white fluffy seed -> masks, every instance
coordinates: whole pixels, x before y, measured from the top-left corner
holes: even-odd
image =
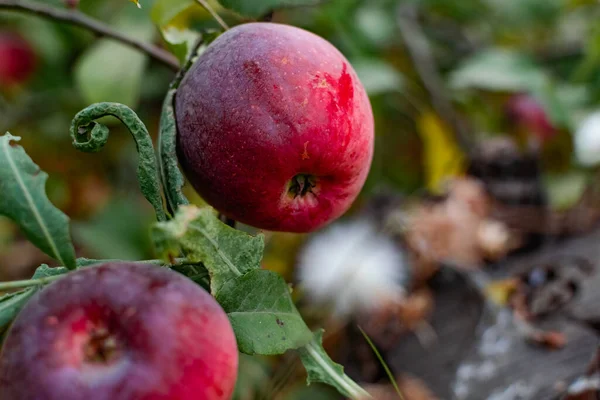
[[[588,116],[578,127],[574,136],[574,143],[575,153],[578,163],[583,166],[590,167],[600,164],[600,112],[595,112]]]
[[[377,230],[371,222],[365,219],[338,223],[312,237],[301,251],[297,268],[298,277],[307,298],[315,304],[332,305],[334,316],[341,318],[362,313],[374,312],[394,302],[401,302],[404,298],[409,277],[409,268],[402,252],[390,238]]]

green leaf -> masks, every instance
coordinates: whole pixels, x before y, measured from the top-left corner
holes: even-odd
[[[0,296],[0,332],[4,331],[5,329],[17,315],[21,309],[31,297],[38,290],[37,287],[31,287],[18,291]]]
[[[547,191],[551,208],[555,210],[568,210],[579,202],[585,192],[588,183],[585,174],[581,171],[574,170],[558,175],[548,175],[544,176],[544,185]]]
[[[44,69],[48,68],[52,66],[59,65],[64,68],[68,65],[68,61],[73,44],[66,41],[61,36],[60,27],[54,21],[35,18],[25,18],[20,25],[20,31],[35,49],[36,54],[40,60],[44,60]],[[45,75],[46,71],[37,71],[40,73]],[[60,0],[61,5],[64,6],[64,1]],[[57,76],[51,76],[56,80]]]
[[[362,59],[351,62],[361,82],[370,96],[402,90],[404,84],[404,79],[401,73],[396,70],[393,66],[383,61],[375,59]]]
[[[21,139],[8,133],[0,138],[0,214],[7,216],[16,222],[31,241],[44,252],[57,260],[63,265],[71,269],[75,268],[75,254],[70,235],[68,217],[54,206],[48,199],[45,192],[45,186],[48,175],[37,166],[26,153],[22,147],[14,144]]]
[[[451,86],[456,89],[479,89],[491,91],[510,92],[525,92],[530,94],[538,100],[556,127],[572,128],[571,120],[565,106],[560,100],[557,94],[557,86],[546,72],[529,58],[520,53],[505,49],[496,48],[485,50],[476,54],[461,64],[450,76]]]
[[[20,288],[41,287],[54,281],[60,279],[61,276],[67,274],[70,270],[64,267],[56,267],[52,268],[45,264],[43,264],[37,268],[32,278],[25,280],[15,280],[4,282],[0,282],[0,292]]]
[[[356,30],[376,46],[384,48],[392,44],[395,39],[396,31],[396,23],[394,13],[390,13],[384,6],[377,6],[372,3],[365,3],[365,5],[358,9],[355,15]]]
[[[261,17],[272,11],[282,8],[304,6],[311,6],[319,4],[322,0],[262,0],[258,1],[238,0],[219,0],[222,6],[238,13],[244,16],[255,18]]]
[[[369,398],[368,393],[348,377],[344,372],[342,366],[332,361],[323,348],[322,343],[323,330],[319,330],[314,335],[310,343],[298,350],[302,362],[306,369],[308,374],[307,381],[309,385],[314,382],[320,382],[325,383],[334,387],[342,394],[353,399]]]
[[[136,261],[121,259],[91,259],[80,257],[76,261],[77,268],[80,268],[92,266],[100,264],[111,263],[134,263],[148,265],[152,265],[166,267],[171,267],[171,264],[165,263],[160,260],[148,260]]]
[[[482,51],[464,61],[450,76],[450,85],[456,89],[474,88],[495,91],[529,91],[544,84],[548,79],[544,71],[525,56],[519,53],[504,49],[496,48]]]
[[[184,205],[179,208],[173,220],[155,224],[152,233],[156,251],[161,258],[168,260],[177,256],[183,250],[186,254],[187,259],[192,262],[202,262],[208,270],[211,277],[211,293],[216,294],[224,283],[231,279],[237,278],[254,269],[259,268],[264,248],[264,239],[262,235],[252,236],[228,226],[218,219],[214,210],[209,207],[198,208],[190,205]]]
[[[186,264],[177,265],[170,267],[174,270],[184,275],[193,281],[201,286],[206,290],[210,292],[210,279],[209,274],[205,267],[200,263],[184,263]]]
[[[189,205],[182,205],[178,210],[173,220],[156,224],[153,229],[153,239],[158,253],[169,261],[183,251],[190,262],[203,262],[211,278],[211,290],[229,317],[236,335],[240,351],[249,354],[280,354],[286,351],[303,345],[310,340],[311,334],[291,300],[289,288],[283,279],[274,272],[259,269],[264,247],[263,236],[252,236],[223,224],[216,216],[214,210],[208,207],[199,208]]]
[[[583,56],[573,73],[573,80],[584,83],[592,79],[597,73],[598,69],[600,66],[600,28],[596,24],[590,31],[586,38],[585,49],[583,52]]]
[[[272,271],[258,269],[247,273],[224,284],[217,293],[215,297],[228,315],[237,338],[239,350],[247,354],[261,354],[266,355],[281,354],[290,349],[295,349],[304,345],[311,340],[312,334],[298,312],[290,296],[290,289],[282,277]]]
[[[115,259],[94,259],[82,258],[78,258],[76,261],[77,268],[82,268],[100,264],[111,262],[132,262],[131,260]]]
[[[163,38],[167,44],[169,49],[177,58],[182,64],[190,54],[193,49],[195,43],[201,38],[201,34],[195,31],[188,29],[181,29],[174,26],[169,26],[160,29],[160,31]]]
[[[123,123],[134,139],[138,156],[138,162],[137,175],[140,188],[143,195],[152,205],[155,210],[157,219],[162,222],[167,219],[163,204],[163,197],[161,189],[158,165],[152,140],[145,125],[134,111],[126,105],[118,103],[106,102],[102,103],[96,103],[89,106],[77,113],[71,123],[70,134],[73,140],[73,146],[83,152],[99,152],[108,141],[109,130],[107,126],[97,122],[101,118],[111,116],[116,118]]]
[[[185,17],[187,13],[191,13],[200,8],[198,4],[193,0],[157,0],[152,8],[151,15],[152,20],[158,27],[163,38],[167,44],[169,49],[178,59],[183,65],[194,45],[201,36],[199,32],[190,29],[189,23]],[[181,20],[185,21],[183,24]]]
[[[31,279],[37,279],[44,278],[61,275],[68,273],[70,271],[64,267],[50,267],[45,264],[43,264],[37,268],[34,274]]]
[[[168,91],[164,101],[160,121],[160,129],[158,141],[158,162],[161,180],[163,186],[168,207],[170,212],[174,213],[177,209],[179,205],[185,205],[190,203],[181,191],[185,181],[178,167],[178,161],[176,151],[176,139],[177,131],[174,112],[174,101],[175,88]]]
[[[178,16],[191,8],[198,7],[198,4],[193,0],[157,0],[154,4],[151,11],[151,18],[153,22],[161,28],[170,24]]]
[[[208,45],[218,37],[219,32],[205,32],[203,36],[201,45],[193,48],[188,53],[182,68],[172,82],[164,100],[160,120],[160,126],[158,140],[158,162],[161,181],[164,189],[167,205],[170,212],[174,214],[179,206],[189,204],[188,200],[183,193],[182,190],[185,180],[179,169],[176,148],[177,129],[176,125],[174,107],[174,100],[178,86],[189,69],[193,64],[193,60],[197,57],[199,52],[205,50]]]
[[[504,25],[504,29],[519,27],[529,28],[529,32],[536,32],[531,26],[535,24],[546,24],[545,29],[548,24],[555,23],[556,18],[563,12],[563,7],[567,2],[560,0],[520,0],[516,1],[498,0],[486,0],[485,2],[497,22]]]
[[[135,107],[139,99],[139,95],[144,76],[143,72],[148,60],[148,56],[137,50],[109,39],[102,39],[97,42],[82,55],[75,66],[75,79],[86,103],[109,102],[116,102],[126,104],[131,107]],[[114,28],[125,35],[145,41],[152,40],[154,33],[154,27],[146,17],[136,9],[132,7],[124,7],[114,24]]]

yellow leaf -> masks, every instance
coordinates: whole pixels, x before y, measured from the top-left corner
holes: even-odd
[[[487,285],[484,291],[487,298],[494,303],[501,306],[507,306],[511,296],[516,291],[518,284],[518,279],[511,278],[492,282]]]
[[[139,2],[139,0],[129,0],[132,2],[137,5],[138,8],[141,8],[141,6]]]
[[[463,175],[466,167],[466,158],[456,142],[452,131],[434,112],[428,111],[420,116],[417,121],[417,127],[423,143],[426,183],[427,188],[434,193],[441,193],[443,190],[443,184],[448,179]]]

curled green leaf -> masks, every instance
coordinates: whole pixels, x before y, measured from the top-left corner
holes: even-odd
[[[168,208],[172,215],[176,212],[179,206],[189,204],[188,200],[182,192],[182,188],[185,182],[184,178],[178,167],[178,160],[176,151],[177,129],[175,114],[174,101],[177,89],[181,81],[193,63],[198,54],[200,47],[204,44],[210,43],[218,35],[206,33],[199,39],[194,47],[190,51],[184,64],[172,82],[164,100],[161,114],[158,141],[158,156],[160,175],[164,190]]]
[[[91,105],[78,113],[72,121],[70,131],[74,147],[85,152],[96,152],[102,149],[108,140],[109,132],[108,128],[94,120],[107,116],[112,116],[118,119],[128,128],[135,142],[139,157],[137,174],[141,190],[146,199],[151,203],[155,210],[156,216],[159,221],[167,220],[163,205],[157,162],[151,138],[146,127],[133,110],[122,104],[105,102]]]
[[[176,139],[177,131],[175,119],[173,102],[175,93],[175,89],[170,89],[167,94],[164,101],[160,121],[160,128],[158,142],[158,154],[160,174],[165,193],[168,207],[170,212],[174,213],[180,205],[185,205],[190,203],[181,190],[184,184],[184,178],[178,167],[178,161],[176,151]]]

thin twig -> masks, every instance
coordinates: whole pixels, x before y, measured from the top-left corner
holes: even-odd
[[[401,400],[405,400],[403,394],[398,386],[397,381],[390,369],[375,345],[371,339],[367,334],[362,328],[362,327],[358,325],[358,328],[376,356],[379,361],[383,367],[393,387]]]
[[[63,277],[63,275],[56,275],[37,279],[22,280],[3,282],[0,283],[0,290],[4,291],[11,289],[17,289],[46,284],[54,281],[59,279]]]
[[[142,42],[122,34],[116,31],[109,26],[82,13],[76,10],[65,10],[38,3],[22,0],[0,0],[0,10],[18,11],[33,14],[44,18],[67,23],[89,30],[99,36],[109,38],[120,42],[143,52],[175,71],[179,70],[179,63],[175,56],[160,48],[150,44]]]
[[[216,20],[223,29],[227,30],[230,28],[229,27],[225,22],[213,9],[208,3],[206,0],[196,0],[197,3],[201,5],[204,9],[210,13],[212,17]]]
[[[68,272],[65,273],[41,278],[0,282],[0,291],[6,291],[4,290],[23,288],[47,284],[66,276]],[[142,264],[146,265],[147,264],[166,267],[176,267],[196,264],[196,263],[191,262],[184,258],[175,258],[172,263],[166,263],[161,260],[126,261],[127,263]],[[77,258],[77,264],[78,268],[84,267],[88,267],[101,264],[113,262],[124,262],[123,260],[111,259],[97,259]]]
[[[453,107],[450,100],[446,94],[447,90],[438,72],[435,61],[429,43],[418,22],[417,9],[411,2],[400,6],[398,10],[398,23],[400,31],[415,68],[429,95],[436,111],[440,116],[454,130],[456,137],[458,143],[465,153],[470,153],[471,145],[471,141],[465,127]]]

